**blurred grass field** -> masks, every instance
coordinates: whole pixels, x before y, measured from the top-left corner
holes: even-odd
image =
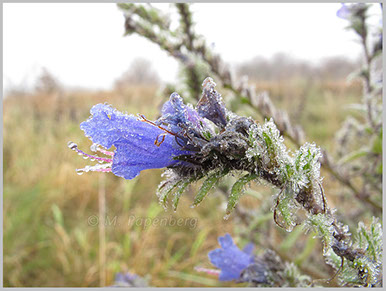
[[[7,96],[3,101],[4,143],[3,147],[4,189],[4,267],[4,286],[10,287],[53,286],[96,286],[111,285],[116,272],[127,271],[148,277],[150,285],[159,287],[210,286],[236,286],[236,283],[220,283],[216,277],[196,272],[194,266],[211,267],[206,253],[218,247],[217,236],[237,233],[238,223],[232,214],[229,220],[224,220],[224,199],[220,191],[213,192],[201,206],[190,208],[195,188],[190,189],[182,198],[177,212],[163,210],[155,193],[163,170],[147,170],[135,179],[128,181],[110,174],[90,173],[78,176],[75,170],[93,162],[83,159],[67,148],[67,141],[75,141],[87,153],[91,143],[79,128],[80,123],[88,118],[90,108],[96,103],[107,102],[120,110],[135,114],[141,112],[151,119],[157,118],[159,108],[166,99],[157,87],[133,86],[124,90],[61,92]],[[317,83],[306,83],[301,80],[291,80],[278,83],[272,82],[255,83],[257,91],[267,90],[275,104],[286,110],[292,118],[304,128],[308,140],[332,150],[334,146],[334,136],[349,112],[344,106],[361,101],[361,86],[356,83],[348,84],[344,81]],[[154,217],[197,218],[197,226],[193,230],[190,226],[147,227],[127,224],[131,215],[138,217]],[[99,235],[102,228],[88,225],[88,217],[99,214],[98,191],[105,191],[107,218],[117,217],[118,224],[105,226],[106,242],[100,249]],[[262,191],[260,198],[243,195],[242,204],[257,207],[270,197]],[[325,179],[326,195],[340,191],[332,180]],[[272,223],[272,212],[262,222],[272,227],[271,231],[281,233]],[[311,257],[305,248],[293,252],[304,255],[304,260]],[[277,235],[278,245],[287,249],[291,247],[285,245],[281,235]],[[241,107],[240,111],[257,118],[257,114]],[[235,242],[241,247],[247,243],[247,239],[240,239]],[[334,205],[334,197],[328,196],[330,202]]]

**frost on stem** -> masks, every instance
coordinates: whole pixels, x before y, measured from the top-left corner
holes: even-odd
[[[320,213],[325,210],[321,199],[322,191],[320,175],[320,165],[318,161],[321,155],[320,150],[313,144],[304,144],[294,155],[290,155],[284,144],[284,140],[272,119],[262,124],[256,124],[252,119],[238,116],[226,110],[222,102],[221,96],[215,89],[215,84],[211,78],[207,78],[203,84],[203,94],[196,107],[197,112],[204,120],[208,120],[217,127],[196,152],[189,155],[182,155],[175,158],[186,162],[168,170],[167,178],[159,187],[159,196],[164,207],[166,206],[167,198],[171,193],[178,197],[174,200],[173,207],[176,208],[181,194],[188,184],[204,177],[206,178],[194,200],[193,206],[200,204],[216,183],[224,176],[231,172],[247,171],[249,173],[238,180],[233,186],[230,194],[225,219],[231,212],[235,208],[246,185],[253,180],[264,181],[279,189],[274,209],[276,222],[281,225],[276,218],[280,215],[283,222],[290,231],[296,224],[295,217],[296,210],[301,206],[313,213]]]
[[[333,225],[334,220],[331,215],[327,214],[318,214],[316,215],[312,215],[308,217],[303,226],[306,232],[313,231],[315,232],[317,237],[321,239],[323,243],[323,251],[325,255],[332,246],[334,239],[333,235],[334,229]]]
[[[318,214],[309,216],[304,225],[306,231],[314,231],[318,237],[322,239],[323,243],[323,254],[327,263],[337,270],[334,276],[338,276],[340,285],[348,287],[353,286],[378,287],[382,286],[382,261],[383,243],[382,239],[383,235],[381,224],[374,217],[370,226],[366,228],[363,222],[359,222],[357,233],[354,242],[349,239],[351,235],[348,230],[348,226],[338,225],[330,214]],[[341,231],[339,234],[339,227]]]
[[[255,171],[259,178],[269,182],[273,185],[280,189],[279,193],[276,198],[276,203],[274,207],[274,217],[277,224],[284,226],[278,219],[279,213],[282,221],[286,226],[289,231],[296,225],[295,216],[296,210],[301,206],[311,213],[320,213],[325,212],[325,200],[321,184],[319,159],[321,155],[320,149],[313,144],[306,143],[297,151],[291,155],[284,145],[284,140],[276,126],[271,119],[263,124],[255,124],[250,127],[249,134],[249,139],[250,147],[247,151],[246,155],[250,162],[255,164]]]
[[[346,283],[353,282],[362,286],[371,286],[379,284],[379,279],[381,261],[379,253],[382,248],[381,229],[375,221],[369,230],[360,224],[358,242],[353,245],[347,227],[337,223],[327,207],[320,175],[320,165],[321,151],[315,144],[306,143],[293,153],[289,152],[284,144],[284,140],[272,119],[260,124],[249,118],[239,116],[226,109],[212,79],[208,78],[204,81],[202,96],[196,107],[185,105],[179,94],[173,93],[163,107],[161,117],[153,122],[140,114],[137,118],[132,115],[124,114],[105,104],[98,104],[91,109],[92,116],[81,124],[81,128],[94,144],[91,149],[109,157],[102,157],[87,154],[78,149],[75,143],[70,142],[68,146],[80,155],[102,163],[96,167],[84,169],[92,171],[109,171],[118,176],[128,179],[133,179],[143,170],[154,168],[168,168],[164,174],[166,179],[159,185],[157,195],[165,208],[171,196],[173,209],[176,210],[181,196],[191,183],[204,179],[201,187],[195,197],[192,206],[199,205],[220,180],[227,175],[245,173],[234,184],[229,195],[226,218],[237,205],[246,185],[253,181],[269,183],[278,190],[273,209],[275,222],[290,232],[298,223],[295,211],[301,208],[307,211],[306,228],[315,230],[324,242],[324,254],[327,260],[337,268]],[[114,152],[107,151],[114,146]]]

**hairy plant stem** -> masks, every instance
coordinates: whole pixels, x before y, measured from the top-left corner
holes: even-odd
[[[198,74],[195,69],[194,62],[190,57],[181,51],[181,47],[184,46],[191,52],[198,56],[200,56],[202,60],[208,64],[211,70],[221,81],[224,88],[229,90],[241,98],[241,101],[249,105],[253,108],[264,118],[268,119],[273,117],[281,133],[285,137],[298,147],[303,143],[302,137],[289,122],[282,124],[279,121],[280,117],[268,114],[264,107],[260,108],[254,104],[251,95],[256,93],[250,89],[245,91],[249,94],[244,94],[240,88],[236,88],[232,81],[231,74],[218,55],[213,55],[203,41],[199,46],[195,46],[193,41],[196,36],[192,30],[191,13],[188,4],[176,4],[181,16],[182,25],[182,29],[188,36],[188,41],[178,41],[173,44],[169,42],[164,37],[160,37],[149,28],[138,21],[133,21],[130,16],[126,16],[126,31],[132,33],[134,32],[148,39],[170,54],[172,56],[179,60],[188,68],[190,76],[196,85],[189,85],[194,92],[198,92],[198,87],[201,85],[198,79]],[[330,174],[336,178],[338,182],[347,187],[353,193],[355,198],[360,202],[364,202],[369,205],[375,214],[379,215],[382,211],[382,207],[375,202],[371,200],[369,196],[363,195],[359,189],[348,179],[338,171],[338,167],[325,149],[323,149],[323,157],[321,160],[321,164]],[[371,59],[366,43],[367,31],[362,40],[366,58],[367,68],[365,76],[365,80],[367,91],[371,92],[370,81],[370,67]],[[173,36],[173,34],[160,25],[160,29],[167,35]],[[373,119],[370,109],[368,118],[371,123]],[[367,101],[367,107],[371,109],[371,102]],[[278,112],[272,104],[274,112]]]

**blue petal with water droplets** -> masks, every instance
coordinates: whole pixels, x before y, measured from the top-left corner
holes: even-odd
[[[115,175],[128,179],[132,179],[138,175],[142,170],[156,168],[162,168],[174,165],[179,162],[172,158],[176,156],[191,153],[188,151],[182,151],[175,141],[175,137],[167,133],[165,139],[161,145],[158,147],[153,143],[161,133],[166,133],[158,128],[145,122],[139,121],[135,116],[124,114],[105,104],[97,104],[90,111],[92,115],[87,121],[81,123],[80,127],[93,142],[99,144],[108,149],[113,146],[117,147],[113,158],[112,171]],[[159,140],[163,139],[160,136]]]

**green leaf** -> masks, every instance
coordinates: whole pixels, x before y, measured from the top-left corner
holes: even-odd
[[[179,180],[173,185],[169,188],[165,190],[161,191],[159,190],[161,194],[159,198],[159,200],[162,206],[165,208],[167,207],[167,199],[172,192],[173,192],[176,187],[180,185],[183,181],[184,180]]]
[[[257,229],[259,226],[267,222],[267,221],[271,221],[272,217],[272,213],[270,212],[267,213],[263,215],[260,215],[254,218],[254,220],[250,223],[248,227],[248,231],[250,231],[250,232]]]
[[[196,283],[196,284],[200,284],[206,286],[213,286],[218,287],[219,285],[218,279],[216,279],[206,278],[201,275],[196,275],[180,272],[172,271],[168,271],[168,276],[171,277],[178,278],[178,279]]]
[[[293,223],[292,213],[290,208],[289,205],[291,201],[292,197],[291,197],[287,195],[283,195],[284,197],[280,199],[278,204],[277,207],[281,215],[283,220],[286,224],[291,229],[294,222]]]
[[[63,227],[64,227],[64,225],[63,216],[61,211],[59,207],[55,204],[54,203],[51,207],[51,211],[52,210],[55,222],[56,223]]]
[[[378,135],[374,141],[372,148],[372,151],[377,154],[382,154],[382,130],[379,135]]]
[[[300,163],[303,153],[301,152],[299,152],[298,155],[295,160],[295,165],[296,171],[299,171],[300,167]]]
[[[345,156],[340,159],[339,163],[346,163],[351,162],[359,158],[367,155],[369,151],[361,149],[363,150],[360,150],[352,152]]]
[[[197,253],[197,252],[204,242],[205,241],[208,234],[208,229],[204,229],[200,231],[195,240],[193,244],[192,245],[190,253],[190,258],[194,257]]]
[[[166,263],[164,267],[166,271],[167,270],[171,269],[173,265],[174,265],[183,257],[187,250],[188,246],[186,245],[184,246],[183,246],[173,254],[173,255]]]
[[[318,241],[313,237],[315,236],[310,235],[307,240],[305,247],[301,253],[297,256],[295,260],[295,264],[299,266],[308,258],[315,249],[315,246]]]
[[[373,217],[373,220],[370,227],[366,227],[363,222],[359,222],[358,232],[358,236],[357,238],[359,247],[365,250],[367,255],[368,255],[376,262],[380,262],[382,257],[383,242],[382,241],[383,236],[382,225],[380,224],[378,219]]]
[[[330,215],[320,213],[320,214],[310,216],[306,221],[304,225],[305,228],[311,229],[315,231],[318,235],[318,237],[322,238],[324,245],[324,252],[327,252],[330,247],[332,242],[334,239],[331,228],[333,221],[331,217],[328,216]]]
[[[224,171],[215,172],[210,175],[209,176],[203,183],[198,193],[195,197],[193,204],[193,206],[196,206],[201,203],[208,193],[219,180],[229,172],[229,170],[222,170]]]
[[[266,132],[263,132],[262,134],[268,149],[271,149],[273,147],[273,143],[271,139]]]
[[[295,228],[294,231],[291,232],[281,244],[280,247],[281,250],[286,252],[287,251],[288,251],[295,245],[299,238],[302,234],[303,233],[303,229],[299,227],[297,228]]]
[[[155,218],[162,210],[158,203],[154,202],[152,202],[148,208],[147,210],[147,214],[146,216],[151,219]]]
[[[383,172],[383,165],[382,160],[376,170],[377,175],[378,174],[382,174]]]
[[[226,212],[227,215],[231,213],[237,204],[240,198],[240,197],[243,193],[243,187],[248,183],[253,180],[257,178],[257,175],[253,173],[249,173],[241,178],[237,181],[236,181],[232,187],[230,196],[229,197]]]
[[[192,179],[190,179],[182,183],[182,185],[180,185],[174,194],[173,205],[173,210],[176,211],[179,201],[180,198],[182,194],[185,190],[188,185],[194,180]]]

